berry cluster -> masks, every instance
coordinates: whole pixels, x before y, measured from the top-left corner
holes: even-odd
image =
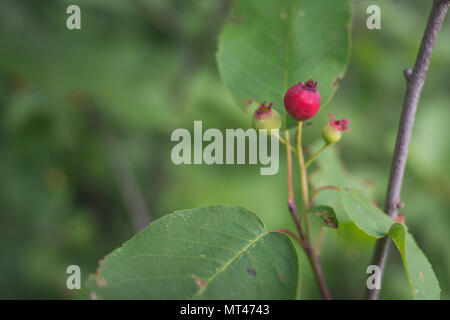
[[[300,82],[289,89],[284,96],[284,106],[287,113],[294,119],[298,121],[304,121],[310,119],[316,115],[320,108],[321,100],[320,94],[318,88],[318,82],[310,79],[305,82]],[[271,130],[280,129],[282,124],[282,120],[280,114],[272,108],[273,102],[266,106],[265,100],[254,113],[253,124],[256,129],[266,129],[270,135]],[[349,119],[345,118],[341,120],[335,120],[334,114],[328,114],[331,118],[330,122],[323,128],[322,135],[326,145],[337,142],[341,139],[343,130],[349,131]]]

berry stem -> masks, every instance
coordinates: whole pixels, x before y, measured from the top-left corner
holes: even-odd
[[[278,134],[276,133],[271,134],[276,137],[282,144],[286,145],[286,141]],[[294,150],[296,149],[292,150],[292,144],[291,146],[291,152],[292,152],[296,154],[297,154],[296,150]]]
[[[310,202],[311,204],[315,202],[315,199],[319,193],[325,190],[334,190],[339,191],[341,190],[340,187],[328,185],[327,186],[323,186],[313,191]]]
[[[296,240],[299,243],[303,250],[305,250],[305,245],[301,239],[301,238],[291,231],[286,229],[275,229],[268,232],[277,232],[286,234],[290,236]]]
[[[302,147],[301,143],[302,133],[302,124],[301,120],[298,124],[296,147],[297,152],[297,156],[300,172],[301,174],[300,179],[300,183],[302,194],[304,206],[305,211],[309,206],[309,196],[307,172],[306,167],[304,161],[304,156]],[[308,212],[306,215],[306,230],[308,238],[310,237],[310,217]]]
[[[320,256],[316,254],[302,227],[301,220],[295,203],[292,180],[292,160],[290,138],[288,130],[285,130],[285,137],[287,154],[288,188],[288,208],[295,222],[299,235],[298,239],[301,246],[307,255],[320,290],[323,300],[330,300],[331,298],[324,276],[320,260]],[[306,179],[306,169],[302,161],[302,167],[304,171],[303,175]],[[306,198],[305,206],[307,206],[308,200],[306,192]],[[297,139],[297,148],[301,143],[299,144],[300,139]],[[300,146],[300,153],[303,160],[303,154]],[[301,138],[301,130],[297,137],[297,138]],[[301,128],[301,122],[298,127]]]
[[[404,72],[406,80],[406,90],[392,163],[391,170],[385,204],[385,211],[390,217],[395,218],[398,214],[398,210],[400,202],[400,195],[408,151],[416,112],[421,93],[432,54],[436,40],[450,4],[450,0],[434,0],[413,70]],[[388,236],[377,240],[371,265],[377,265],[380,269],[380,277],[382,277],[384,272],[390,243]],[[380,289],[367,289],[365,295],[365,299],[374,300],[378,299]]]
[[[327,227],[321,226],[318,234],[317,239],[315,243],[314,252],[317,256],[320,256],[320,251],[328,229]]]
[[[294,202],[294,197],[292,179],[292,161],[291,148],[289,132],[288,130],[285,130],[285,136],[287,156],[287,161],[288,181],[288,198],[290,202]],[[295,218],[294,216],[294,220],[296,220]]]
[[[283,144],[286,144],[285,140],[277,133],[272,134]]]
[[[328,144],[324,144],[324,146],[312,156],[311,157],[305,164],[306,169],[321,153],[329,146]]]

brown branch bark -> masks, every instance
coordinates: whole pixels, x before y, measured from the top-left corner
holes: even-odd
[[[392,163],[391,170],[385,204],[385,213],[394,218],[398,215],[398,210],[402,205],[400,200],[400,196],[403,179],[409,146],[417,108],[434,47],[438,34],[447,12],[450,0],[434,0],[413,70],[407,69],[403,72],[406,79],[406,90]],[[391,240],[386,237],[377,240],[371,265],[379,265],[381,273],[381,278],[384,272],[389,248]],[[366,289],[365,299],[374,300],[378,298],[380,290],[376,289]]]

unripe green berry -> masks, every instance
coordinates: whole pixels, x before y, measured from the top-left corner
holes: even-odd
[[[348,123],[350,122],[349,119],[335,120],[334,115],[332,114],[328,114],[331,118],[330,122],[323,128],[322,132],[322,136],[324,140],[327,145],[337,142],[341,139],[343,130],[347,130],[348,133],[349,131]]]
[[[271,103],[266,107],[265,102],[255,111],[253,119],[253,127],[258,130],[261,129],[267,129],[267,133],[268,135],[272,134],[272,130],[280,129],[282,124],[282,119],[280,115],[277,111],[272,108],[273,103]]]
[[[323,129],[322,132],[322,136],[324,140],[327,145],[337,142],[341,139],[342,135],[342,132],[333,127],[329,122]]]

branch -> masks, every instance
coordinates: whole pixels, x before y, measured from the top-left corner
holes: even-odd
[[[99,137],[99,141],[104,149],[110,169],[131,222],[133,229],[136,233],[148,225],[151,221],[151,217],[146,202],[135,175],[121,145],[114,136],[103,115],[99,110],[96,101],[84,93],[77,93],[72,97],[75,104],[81,111],[89,128]]]
[[[395,218],[401,205],[400,196],[403,178],[414,121],[417,108],[424,82],[436,40],[440,29],[447,12],[450,0],[434,0],[432,8],[422,40],[413,70],[407,69],[404,72],[406,80],[406,90],[393,158],[385,204],[385,211],[390,217]],[[390,244],[390,238],[386,237],[377,240],[372,261],[372,265],[376,265],[380,267],[380,277],[382,277],[384,272],[388,252]],[[380,289],[366,289],[365,299],[376,300],[379,294]]]
[[[332,300],[326,282],[323,272],[322,266],[320,260],[320,256],[315,253],[310,243],[305,234],[301,225],[300,221],[295,218],[299,216],[296,206],[294,201],[289,200],[288,205],[289,210],[294,218],[300,235],[301,245],[308,257],[315,277],[320,290],[322,296],[324,300]]]
[[[101,135],[102,143],[105,149],[112,174],[117,186],[130,218],[133,228],[136,233],[148,225],[151,221],[145,198],[142,192],[135,175],[121,145],[110,135],[104,132],[99,135]]]

